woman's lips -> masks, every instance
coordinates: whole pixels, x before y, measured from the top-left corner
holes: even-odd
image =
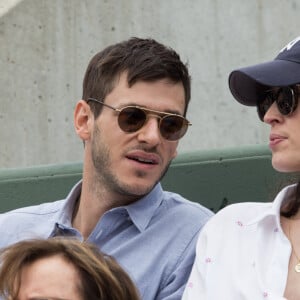
[[[271,134],[269,140],[269,145],[271,148],[275,146],[283,141],[287,139],[288,138],[279,134]]]

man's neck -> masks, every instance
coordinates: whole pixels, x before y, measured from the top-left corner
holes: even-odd
[[[82,235],[85,240],[89,237],[93,230],[104,213],[110,209],[114,207],[114,206],[111,200],[110,202],[111,196],[107,194],[104,190],[97,190],[97,189],[87,185],[83,179],[81,194],[74,208],[72,219],[72,226],[78,230]]]

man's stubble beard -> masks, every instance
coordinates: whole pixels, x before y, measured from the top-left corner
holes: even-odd
[[[92,155],[92,160],[95,170],[97,178],[95,183],[96,185],[101,184],[106,185],[107,189],[112,191],[121,195],[126,195],[134,198],[138,197],[139,198],[149,193],[158,182],[163,178],[167,171],[171,163],[171,160],[162,172],[159,178],[153,184],[148,187],[139,188],[139,187],[133,185],[129,185],[119,180],[116,174],[111,167],[111,161],[109,148],[101,141],[101,132],[96,124],[94,127],[94,133],[91,147]],[[136,176],[141,178],[147,175],[145,172],[136,171]]]

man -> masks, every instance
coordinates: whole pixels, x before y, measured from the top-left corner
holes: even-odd
[[[78,102],[75,109],[74,120],[77,135],[84,143],[84,156],[83,179],[72,190],[66,199],[52,203],[21,209],[0,216],[0,225],[3,230],[0,246],[4,246],[29,237],[75,236],[95,244],[103,251],[115,257],[135,281],[143,299],[180,299],[194,259],[195,242],[199,231],[212,213],[200,205],[188,201],[176,194],[163,191],[159,182],[167,170],[172,160],[177,154],[178,141],[185,133],[190,124],[185,118],[190,96],[190,77],[186,66],[181,61],[177,53],[152,39],[133,38],[126,41],[110,46],[94,56],[88,66],[83,83],[83,99]]]

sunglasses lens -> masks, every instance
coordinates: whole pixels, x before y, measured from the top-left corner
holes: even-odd
[[[280,88],[275,91],[269,91],[266,95],[264,100],[258,102],[257,105],[257,109],[259,117],[263,122],[264,118],[264,117],[266,113],[274,102],[275,100],[279,111],[282,115],[288,115],[290,114],[296,109],[297,105],[297,100],[294,94],[293,88],[289,87],[283,87],[281,88]]]
[[[257,109],[258,115],[261,121],[263,121],[266,113],[274,102],[275,101],[275,97],[273,93],[271,92],[269,92],[264,99],[264,100],[258,102],[257,105]]]
[[[188,127],[188,123],[187,122],[183,117],[177,116],[166,116],[161,119],[160,126],[160,130],[161,134],[165,139],[173,141],[180,139],[186,132]]]
[[[288,87],[285,87],[281,89],[276,100],[277,105],[279,110],[281,114],[286,115],[288,115],[294,111],[295,107],[295,103],[294,94],[292,89]]]
[[[121,129],[125,132],[131,133],[137,131],[142,128],[145,123],[147,119],[147,112],[142,109],[135,107],[124,107],[119,113],[118,119],[118,123]],[[184,118],[180,116],[172,115],[168,115],[161,118],[159,125],[160,132],[162,136],[167,140],[174,141],[179,139],[186,133],[188,126],[188,121]]]
[[[146,115],[144,111],[138,108],[134,107],[126,107],[120,111],[118,118],[118,122],[121,129],[126,132],[134,132],[140,129],[144,124],[146,120]]]

